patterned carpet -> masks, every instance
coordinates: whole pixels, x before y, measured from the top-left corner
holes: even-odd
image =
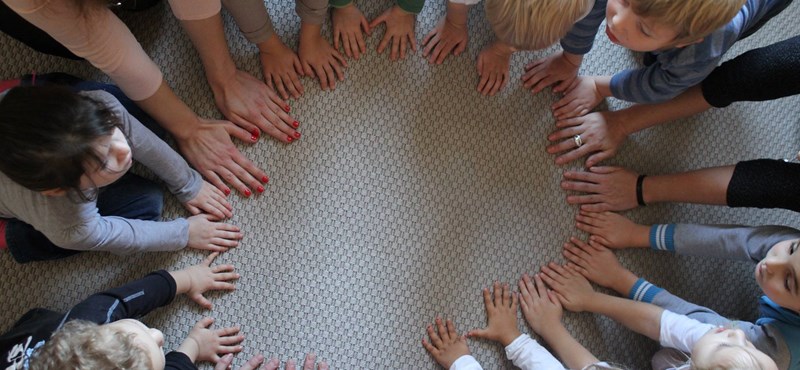
[[[485,325],[480,289],[496,280],[511,282],[551,260],[561,261],[561,245],[570,235],[580,235],[573,222],[577,207],[566,204],[559,182],[563,171],[581,164],[558,167],[544,149],[555,124],[547,108],[557,97],[548,91],[534,97],[519,85],[524,64],[555,50],[519,53],[512,58],[511,83],[494,98],[478,95],[475,62],[478,52],[493,39],[481,7],[470,12],[470,42],[466,53],[431,67],[419,53],[394,64],[374,52],[383,30],[369,38],[369,53],[359,61],[350,61],[346,79],[334,92],[323,92],[313,80],[303,79],[306,96],[291,102],[293,115],[301,122],[302,140],[288,146],[266,138],[254,145],[239,144],[242,151],[270,174],[271,181],[265,193],[250,200],[233,196],[234,220],[247,234],[241,246],[218,259],[235,265],[243,277],[232,294],[210,294],[216,307],[207,313],[184,297],[143,320],[165,332],[168,350],[177,346],[194,323],[205,314],[217,318],[217,325],[241,325],[247,338],[236,365],[255,354],[300,359],[307,350],[316,352],[336,369],[433,369],[437,367],[419,343],[426,325],[438,314],[452,319],[464,330]],[[800,149],[799,97],[761,103],[740,103],[634,135],[611,162],[653,175],[758,158],[785,158]],[[6,272],[0,282],[0,327],[6,328],[29,308],[39,306],[62,311],[95,291],[132,280],[154,269],[176,269],[200,262],[204,253],[186,250],[175,253],[156,253],[119,257],[103,253],[86,254],[55,262],[17,265],[7,253],[0,253],[0,268]],[[679,295],[735,318],[754,319],[757,288],[748,265],[700,258],[680,258],[663,254],[634,251],[618,253],[625,266]],[[195,51],[166,4],[144,12],[122,16],[180,96],[201,115],[220,118]],[[657,344],[596,315],[566,313],[567,328],[599,358],[645,370]],[[798,215],[788,211],[681,205],[656,205],[625,214],[641,223],[672,222],[800,225]],[[42,56],[0,34],[0,79],[32,72],[62,71],[93,79],[105,78],[88,64]],[[602,33],[582,69],[583,74],[608,74],[640,63],[640,56],[610,44]],[[727,57],[798,34],[800,5],[794,4],[757,34],[735,45]],[[229,43],[238,67],[261,78],[257,49],[241,37],[228,14],[224,14]],[[268,2],[278,33],[294,49],[300,24],[291,1]],[[512,368],[499,345],[470,340],[470,348],[487,369]],[[420,41],[444,13],[444,2],[430,0],[418,18],[417,37]],[[370,20],[392,4],[387,0],[357,2]],[[170,196],[165,217],[182,217],[188,213]],[[624,108],[624,103],[609,99],[610,109]],[[520,329],[530,331],[520,318]]]

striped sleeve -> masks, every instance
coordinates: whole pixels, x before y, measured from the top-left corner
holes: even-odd
[[[656,224],[651,227],[649,236],[650,244],[650,248],[654,250],[666,251],[675,253],[674,235],[675,231],[675,224]]]
[[[633,286],[630,291],[628,295],[629,299],[642,302],[651,303],[657,294],[664,290],[663,289],[649,282],[642,278],[639,278]]]

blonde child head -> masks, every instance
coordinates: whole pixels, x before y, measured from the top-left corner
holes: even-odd
[[[695,43],[731,21],[744,4],[746,0],[683,0],[679,1],[671,0],[628,0],[634,13],[641,17],[646,18],[652,22],[671,29],[677,33],[673,44],[679,45]]]
[[[486,15],[498,39],[518,49],[529,50],[541,49],[551,45],[566,35],[575,23],[587,15],[594,4],[594,0],[485,0]]]
[[[746,337],[744,332],[740,329],[720,327],[710,331],[698,340],[693,349],[689,368],[695,370],[778,370],[777,365],[770,357],[756,348]]]
[[[153,369],[153,362],[147,352],[143,347],[137,335],[112,324],[100,325],[88,321],[76,320],[67,323],[48,340],[44,346],[34,352],[30,362],[30,369],[36,370],[53,369],[112,369],[149,370]]]

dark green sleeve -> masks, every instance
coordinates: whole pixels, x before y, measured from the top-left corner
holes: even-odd
[[[397,0],[397,5],[405,11],[410,13],[419,14],[423,8],[426,0]],[[333,1],[335,0],[330,0]]]
[[[354,0],[329,0],[329,5],[332,7],[339,8],[344,7],[351,4]]]

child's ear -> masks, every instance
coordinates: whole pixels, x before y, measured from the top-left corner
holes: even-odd
[[[55,188],[57,189],[50,189],[42,191],[39,192],[42,194],[48,196],[58,197],[59,196],[64,196],[67,192],[67,190],[59,188]]]
[[[680,43],[675,46],[677,48],[681,48],[702,42],[704,39],[705,38],[701,38],[696,40],[688,42]]]

